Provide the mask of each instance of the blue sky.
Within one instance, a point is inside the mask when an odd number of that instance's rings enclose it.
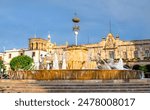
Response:
[[[102,37],[106,37],[109,32],[109,22],[111,18],[112,29],[111,29],[114,36],[119,35],[122,40],[148,39],[150,39],[150,8],[149,3],[150,5],[150,0],[0,0],[0,50],[2,51],[4,46],[6,49],[19,48],[28,48],[28,39],[34,36],[35,32],[37,37],[46,38],[49,32],[52,38],[52,42],[56,42],[57,45],[64,44],[67,40],[70,44],[74,44],[74,35],[72,31],[73,24],[72,19],[74,16],[75,11],[81,20],[80,24],[80,29],[78,41],[79,44],[93,43],[100,42]]]

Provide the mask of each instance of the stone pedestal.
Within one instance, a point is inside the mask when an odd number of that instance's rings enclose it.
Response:
[[[86,62],[87,64],[88,55],[88,51],[86,47],[80,46],[70,46],[68,47],[67,47],[65,51],[66,51],[66,57],[67,65],[67,69],[81,69],[88,68],[85,66],[87,66]]]

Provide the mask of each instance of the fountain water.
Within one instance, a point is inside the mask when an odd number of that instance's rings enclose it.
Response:
[[[110,59],[110,62],[107,64],[113,69],[121,70],[125,70],[127,69],[122,66],[124,66],[122,58],[121,57],[117,63],[114,63],[114,59]]]
[[[111,67],[105,62],[107,61],[105,61],[102,59],[101,59],[104,64],[103,69],[111,70]]]
[[[104,70],[107,69],[108,70],[116,69],[116,70],[128,70],[128,69],[124,68],[124,64],[122,58],[119,59],[119,61],[117,63],[114,62],[114,59],[111,59],[108,61],[108,63],[104,60],[102,58],[99,58],[100,60],[99,62],[100,64],[97,65],[101,67],[101,69],[104,69]],[[102,63],[102,64],[101,64]]]
[[[54,52],[54,56],[53,65],[53,69],[59,69],[58,60],[57,54],[55,53]]]
[[[62,61],[63,61],[62,65],[62,69],[66,69],[66,63],[65,52],[63,54]]]
[[[28,71],[23,74],[17,74],[15,74],[19,72],[10,72],[10,76],[15,76],[18,78],[16,79],[22,78],[22,75],[24,79],[28,79],[47,80],[93,80],[97,79],[104,80],[116,80],[121,79],[125,80],[134,79],[139,79],[143,78],[143,76],[142,71],[126,70],[123,67],[123,62],[121,58],[116,64],[112,58],[109,63],[108,63],[100,57],[100,54],[97,58],[95,62],[95,59],[88,59],[88,52],[87,48],[79,46],[74,46],[70,47],[67,47],[66,51],[63,54],[63,60],[62,69],[66,69],[67,70],[57,70],[59,69],[58,62],[58,58],[56,53],[54,53],[53,64],[53,70],[42,70]],[[96,63],[97,62],[101,68],[97,67],[100,69],[95,69]],[[82,69],[85,68],[86,66],[86,69]],[[67,63],[66,61],[67,59]],[[94,61],[94,65],[93,63]]]
[[[124,64],[122,59],[121,57],[117,63],[114,62],[114,59],[110,59],[108,63],[106,61],[99,57],[100,61],[99,62],[103,64],[99,64],[96,66],[100,66],[100,69],[103,70],[109,70],[107,71],[112,70],[120,71],[122,73],[123,71],[127,72],[125,73],[129,75],[134,75],[132,74],[134,71],[128,68],[124,68]],[[137,70],[137,75],[136,73],[134,77],[135,79],[136,77],[136,75],[141,79],[143,79],[145,77],[143,72],[141,70],[139,75]],[[110,73],[113,74],[115,73]]]
[[[47,65],[47,70],[51,69],[50,68],[50,65],[48,63]]]
[[[107,64],[107,62],[103,59],[101,58],[99,53],[98,52],[97,61],[97,67],[98,69],[107,70],[111,70],[111,66],[110,68],[109,64]]]
[[[118,62],[115,66],[116,66],[116,69],[120,70],[124,70],[125,68],[123,66],[123,61],[121,57]]]

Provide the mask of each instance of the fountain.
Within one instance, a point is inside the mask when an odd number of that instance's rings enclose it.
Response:
[[[96,61],[88,61],[88,56],[87,52],[88,52],[86,48],[82,46],[73,46],[66,48],[65,53],[63,53],[63,58],[62,60],[63,62],[61,71],[59,68],[58,63],[57,53],[54,54],[53,69],[51,70],[41,70],[27,71],[21,72],[23,71],[16,71],[18,72],[12,71],[10,73],[11,75],[9,76],[13,76],[12,79],[27,79],[46,80],[122,80],[135,79],[139,79],[143,78],[143,74],[142,71],[128,70],[123,68],[123,62],[121,58],[118,62],[119,63],[114,63],[114,61],[112,60],[108,63],[104,61],[105,60],[99,58],[103,64],[104,65],[102,69],[95,69],[96,65]]]
[[[120,70],[124,70],[125,68],[123,66],[123,62],[122,58],[120,58],[118,64],[117,62],[116,68]]]
[[[121,57],[117,63],[114,63],[114,59],[110,59],[110,62],[108,64],[112,69],[123,70],[128,70],[122,66],[124,66],[124,64],[122,59]]]
[[[54,56],[53,65],[53,69],[59,69],[58,60],[57,54],[55,53],[54,52]]]
[[[63,62],[62,65],[62,69],[66,69],[66,63],[65,52],[63,53],[62,62]]]
[[[114,63],[114,60],[112,60],[108,63],[103,60],[100,56],[100,54],[98,54],[98,59],[91,59],[89,62],[88,58],[89,60],[88,48],[83,46],[78,45],[78,44],[77,40],[80,28],[78,24],[80,21],[80,19],[79,18],[75,16],[76,17],[71,20],[74,22],[73,30],[75,35],[75,45],[69,46],[64,49],[63,57],[62,62],[63,62],[62,66],[62,70],[59,70],[58,59],[57,55],[58,54],[54,53],[53,63],[53,67],[52,70],[42,70],[28,71],[24,71],[22,75],[22,71],[21,72],[21,74],[18,74],[20,71],[14,72],[16,71],[11,71],[9,72],[10,76],[16,76],[11,78],[14,79],[12,78],[20,79],[22,78],[27,79],[46,80],[109,80],[124,79],[122,80],[131,79],[142,79],[140,78],[144,76],[143,75],[141,71],[130,70],[126,70],[123,66],[123,62],[121,58],[118,63]],[[95,68],[98,67],[98,69]],[[102,65],[101,63],[102,61]]]
[[[124,64],[122,59],[121,57],[117,63],[114,62],[114,59],[110,59],[108,62],[108,63],[104,60],[101,58],[98,59],[101,61],[98,61],[98,67],[105,70],[107,69],[108,70],[116,69],[117,70],[130,70],[126,68],[124,68]]]
[[[50,68],[49,62],[47,65],[47,70],[51,69]]]
[[[100,69],[107,70],[111,70],[111,69],[110,65],[106,63],[107,62],[102,59],[102,58],[98,58],[103,62],[103,65],[98,65],[103,67]],[[101,63],[101,62],[100,61],[100,63]]]

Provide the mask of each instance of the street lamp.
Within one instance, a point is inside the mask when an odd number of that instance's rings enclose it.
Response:
[[[76,47],[78,43],[77,40],[78,42],[78,36],[80,28],[78,25],[78,24],[80,21],[81,20],[77,17],[74,17],[72,20],[74,24],[73,29],[75,36],[75,43]]]

